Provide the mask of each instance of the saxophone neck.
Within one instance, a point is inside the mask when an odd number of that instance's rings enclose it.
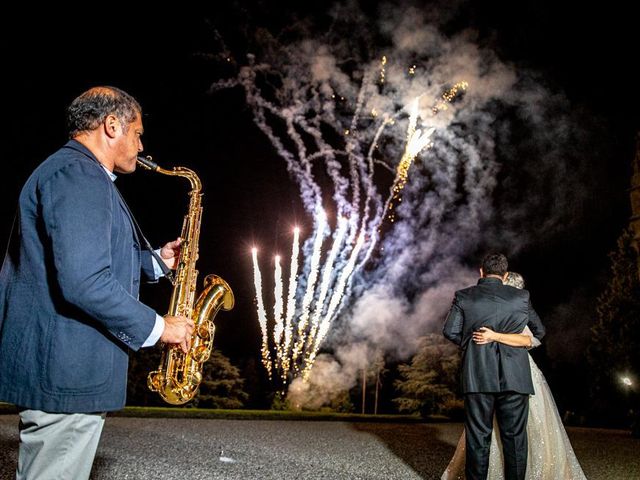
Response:
[[[198,193],[202,190],[202,185],[199,177],[194,171],[185,167],[174,167],[170,170],[161,167],[153,161],[151,156],[143,157],[138,155],[137,159],[137,163],[147,170],[152,170],[163,175],[176,176],[187,178],[191,186],[191,194]]]

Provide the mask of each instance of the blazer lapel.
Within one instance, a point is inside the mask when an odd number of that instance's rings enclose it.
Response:
[[[140,246],[140,240],[139,238],[135,220],[134,221],[133,215],[125,201],[115,183],[113,186],[116,193],[116,196],[121,208],[125,214],[131,226],[136,246]]]

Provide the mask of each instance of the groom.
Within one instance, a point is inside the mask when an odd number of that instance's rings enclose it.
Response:
[[[486,479],[494,414],[497,418],[503,450],[505,475],[506,480],[525,479],[527,463],[527,436],[526,431],[529,395],[534,394],[527,349],[520,347],[512,347],[496,342],[479,345],[472,341],[472,332],[484,326],[501,333],[521,333],[527,324],[535,337],[541,339],[546,331],[531,305],[528,291],[504,285],[508,267],[507,258],[501,254],[490,254],[484,258],[480,272],[480,278],[477,285],[457,291],[443,329],[443,336],[462,347],[462,385],[465,399],[466,463],[466,479]]]

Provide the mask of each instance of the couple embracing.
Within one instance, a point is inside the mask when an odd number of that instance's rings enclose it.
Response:
[[[507,258],[501,254],[490,254],[483,259],[478,285],[457,291],[443,329],[444,336],[462,348],[462,386],[465,399],[465,430],[452,459],[441,480],[465,479],[585,479],[584,475],[576,458],[560,419],[555,403],[544,377],[531,358],[527,349],[540,345],[545,329],[533,308],[522,277],[514,272],[508,272]]]

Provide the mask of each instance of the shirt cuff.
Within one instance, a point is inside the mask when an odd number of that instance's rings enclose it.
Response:
[[[155,345],[161,336],[164,330],[165,324],[164,320],[161,316],[156,314],[156,319],[154,327],[146,341],[142,344],[142,348],[151,346]]]
[[[152,261],[155,278],[155,280],[159,279],[160,277],[165,276],[164,275],[163,271],[155,257],[152,254]],[[157,249],[153,251],[158,254],[159,257],[161,249]]]

